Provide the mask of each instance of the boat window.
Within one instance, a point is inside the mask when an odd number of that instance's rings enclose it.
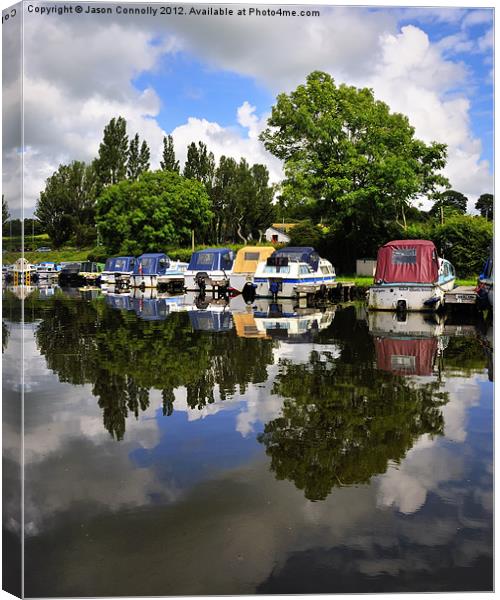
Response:
[[[245,252],[244,254],[244,258],[245,260],[254,261],[258,261],[260,256],[261,255],[257,252]]]
[[[116,259],[115,262],[114,266],[114,270],[120,271],[124,271],[127,265],[126,264],[127,261],[124,259]]]
[[[331,274],[331,271],[329,267],[327,266],[321,266],[321,270],[322,274],[328,275],[326,274]]]
[[[409,248],[405,249],[393,249],[392,256],[392,264],[416,264],[416,248]]]
[[[199,266],[212,266],[212,265],[214,261],[214,253],[202,253],[198,255],[197,255],[196,259],[195,264]]]
[[[266,265],[264,269],[265,274],[266,273],[270,273],[274,274],[278,273],[282,274],[286,274],[290,273],[290,266],[282,266]]]
[[[143,258],[139,261],[142,267],[143,271],[148,272],[151,268],[152,270],[155,265],[154,266],[155,259],[151,258]]]
[[[313,272],[312,268],[308,265],[301,265],[299,271],[300,274],[304,274],[313,273]]]
[[[230,253],[226,253],[221,256],[221,269],[227,270],[231,269],[232,265],[232,257]]]

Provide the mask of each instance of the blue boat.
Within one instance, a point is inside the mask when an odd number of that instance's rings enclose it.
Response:
[[[141,255],[136,261],[133,272],[130,279],[131,286],[137,288],[157,288],[172,291],[180,291],[184,289],[184,263],[172,262],[166,254],[162,253],[150,253]]]
[[[235,256],[233,251],[227,248],[208,248],[193,253],[185,274],[186,289],[193,291],[200,291],[220,289],[228,289]]]
[[[131,256],[121,256],[117,257],[107,258],[104,269],[101,275],[101,283],[108,284],[128,284],[134,269],[136,259]]]
[[[480,308],[493,308],[493,299],[494,294],[493,289],[493,250],[490,246],[490,253],[488,258],[484,265],[481,273],[479,276],[477,290],[478,304]]]

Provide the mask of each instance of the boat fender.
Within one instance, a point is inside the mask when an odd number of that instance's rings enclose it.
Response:
[[[424,300],[424,305],[427,306],[432,306],[440,301],[440,298],[437,296],[434,297],[429,299],[425,301]]]
[[[270,283],[269,289],[273,296],[277,294],[279,291],[279,284],[276,282],[274,281]]]

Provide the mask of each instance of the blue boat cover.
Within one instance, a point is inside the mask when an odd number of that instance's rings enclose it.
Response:
[[[165,253],[150,253],[139,256],[135,263],[133,273],[139,275],[158,275],[165,274],[170,265],[170,259]]]
[[[208,248],[203,250],[197,251],[192,254],[188,267],[188,271],[216,271],[221,270],[228,271],[232,269],[234,258],[234,252],[227,248]]]
[[[299,262],[304,262],[310,265],[315,271],[318,269],[320,257],[317,251],[312,247],[287,247],[277,250],[272,256],[287,257],[290,261]]]
[[[125,256],[116,257],[108,258],[106,261],[104,270],[112,272],[128,272],[132,271],[135,261],[135,257]]]

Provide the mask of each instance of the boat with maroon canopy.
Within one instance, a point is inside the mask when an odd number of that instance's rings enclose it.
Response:
[[[368,309],[373,310],[424,311],[436,311],[443,305],[445,292],[453,289],[455,282],[455,270],[449,261],[438,257],[437,251],[433,242],[426,240],[396,240],[387,243],[379,249],[374,284],[368,290]]]

